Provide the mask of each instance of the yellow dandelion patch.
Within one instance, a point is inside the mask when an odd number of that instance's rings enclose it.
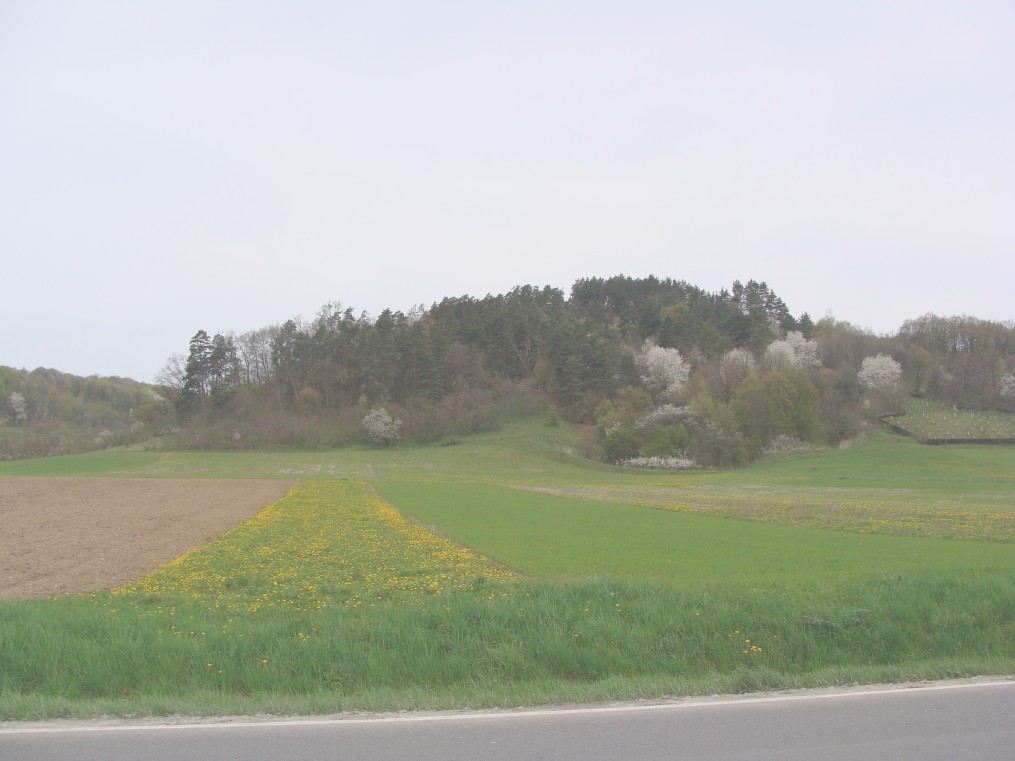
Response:
[[[317,610],[340,604],[348,607],[410,600],[417,595],[438,595],[450,590],[483,588],[485,592],[514,583],[514,576],[489,560],[414,523],[376,495],[361,481],[306,481],[248,521],[209,544],[164,565],[137,583],[113,590],[115,596],[141,598],[183,594],[216,608],[241,609],[254,613],[267,608]]]

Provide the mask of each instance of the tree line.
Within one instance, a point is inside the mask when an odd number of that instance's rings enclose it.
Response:
[[[524,285],[498,295],[451,297],[404,312],[385,310],[375,318],[338,303],[325,304],[311,321],[298,318],[243,334],[196,332],[187,353],[173,356],[159,377],[170,404],[165,414],[191,433],[191,446],[339,445],[367,438],[366,413],[381,409],[400,424],[400,435],[423,443],[492,427],[511,414],[553,413],[585,428],[584,454],[617,463],[734,467],[779,447],[837,443],[856,435],[872,416],[899,407],[905,394],[915,394],[961,406],[1002,408],[1009,404],[1004,379],[1012,374],[1015,326],[964,317],[943,318],[930,315],[907,321],[894,336],[877,336],[847,322],[794,314],[764,281],[734,282],[730,288],[709,293],[682,280],[620,276],[578,279],[567,295],[559,288]]]
[[[78,442],[122,443],[170,433],[174,445],[197,448],[329,447],[374,439],[390,445],[399,437],[425,443],[496,427],[511,416],[541,414],[574,422],[582,432],[581,454],[607,461],[665,467],[736,467],[770,450],[840,442],[854,436],[878,414],[899,408],[908,393],[962,407],[1009,409],[1015,404],[1015,324],[929,314],[905,322],[894,335],[879,336],[842,320],[795,315],[764,281],[734,282],[730,288],[711,293],[681,280],[619,276],[578,279],[567,294],[559,288],[524,285],[498,295],[451,297],[404,312],[387,309],[375,317],[335,302],[324,304],[312,319],[297,318],[244,333],[195,331],[185,352],[170,356],[151,387],[120,379],[76,379],[48,370],[0,372],[0,447],[62,421],[73,421],[88,434]]]

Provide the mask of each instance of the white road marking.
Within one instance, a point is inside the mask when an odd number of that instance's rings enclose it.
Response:
[[[106,724],[93,721],[61,720],[33,723],[0,723],[0,734],[31,733],[191,730],[237,728],[343,725],[453,721],[525,718],[541,716],[562,716],[628,712],[642,712],[752,704],[836,699],[866,696],[984,688],[1015,685],[1015,678],[1000,677],[983,680],[919,683],[838,688],[823,688],[786,693],[677,698],[648,703],[579,706],[570,708],[492,709],[462,712],[350,715],[300,718],[240,719],[182,720],[172,722],[165,720],[119,720]]]

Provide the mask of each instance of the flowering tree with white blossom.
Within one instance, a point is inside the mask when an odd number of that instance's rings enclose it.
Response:
[[[890,356],[879,353],[873,356],[868,356],[863,359],[857,377],[858,381],[863,388],[872,392],[885,392],[894,393],[899,390],[902,371],[901,365]]]
[[[902,399],[901,394],[902,388],[901,379],[902,369],[900,364],[889,355],[879,354],[863,358],[856,380],[865,393],[864,406],[871,413],[876,416],[901,408]]]
[[[398,417],[393,418],[384,407],[378,407],[370,410],[362,421],[365,429],[372,440],[387,445],[391,444],[401,438],[400,432],[402,421]]]
[[[812,339],[806,339],[800,331],[789,331],[785,339],[775,341],[769,345],[766,351],[766,357],[777,364],[790,364],[799,368],[818,367],[822,364],[817,354],[818,349],[817,342]]]
[[[678,350],[674,348],[664,348],[654,344],[651,340],[646,340],[641,351],[635,359],[643,382],[657,402],[671,402],[676,400],[681,388],[688,377],[690,369]]]
[[[15,391],[10,394],[8,402],[11,410],[13,414],[12,419],[16,425],[23,423],[27,420],[28,405],[26,399],[21,393]]]
[[[1015,373],[1010,372],[1003,375],[1000,380],[999,391],[1002,396],[1009,400],[1015,401]]]

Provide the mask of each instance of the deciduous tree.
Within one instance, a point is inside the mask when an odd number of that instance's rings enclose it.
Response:
[[[9,396],[8,403],[12,413],[11,418],[15,425],[19,425],[27,421],[28,415],[28,405],[24,395],[14,390]]]
[[[636,359],[640,375],[645,386],[659,403],[677,400],[681,389],[689,374],[689,368],[678,350],[673,348],[663,348],[654,344],[651,340],[647,339]]]
[[[899,409],[901,402],[901,366],[890,355],[879,354],[865,357],[857,374],[857,382],[865,392],[864,406],[871,414],[876,416]]]
[[[877,393],[895,393],[899,391],[899,384],[902,372],[901,365],[890,356],[879,353],[873,356],[868,356],[863,359],[858,374],[858,381],[865,390]]]
[[[373,441],[389,445],[401,438],[400,430],[402,425],[401,419],[392,417],[384,407],[372,408],[363,419],[362,423],[368,435]]]
[[[186,378],[186,374],[187,358],[181,353],[173,353],[166,361],[161,368],[156,374],[154,378],[155,383],[164,387],[178,391],[182,390],[184,386]]]
[[[1010,401],[1015,401],[1015,373],[1010,372],[1003,375],[999,382],[999,392],[1001,396]]]
[[[719,362],[719,376],[723,402],[729,402],[738,387],[747,377],[755,372],[757,363],[753,353],[744,348],[735,348],[726,353]]]
[[[787,362],[798,368],[818,367],[822,364],[818,356],[818,349],[817,342],[812,339],[806,339],[800,331],[789,331],[785,339],[776,341],[769,345],[765,355],[777,364]]]
[[[779,436],[790,436],[812,442],[816,440],[820,431],[819,418],[819,394],[805,373],[795,367],[784,365],[763,376],[751,376],[739,387],[732,404],[738,424],[755,451],[761,450]]]

